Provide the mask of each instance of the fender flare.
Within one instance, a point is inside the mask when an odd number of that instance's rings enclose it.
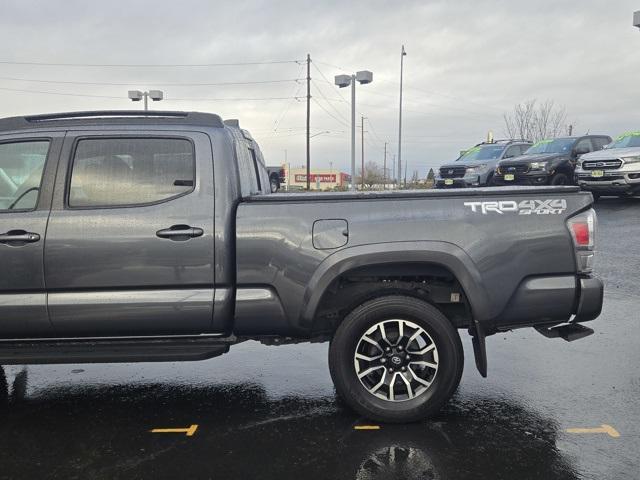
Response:
[[[408,241],[406,242],[391,242],[361,245],[342,249],[325,258],[315,271],[308,284],[304,294],[300,323],[305,328],[312,328],[315,314],[323,296],[330,284],[343,273],[359,267],[395,263],[428,263],[447,268],[459,281],[469,302],[473,318],[480,321],[490,319],[490,300],[482,282],[480,273],[472,260],[463,249],[451,243],[439,241]]]

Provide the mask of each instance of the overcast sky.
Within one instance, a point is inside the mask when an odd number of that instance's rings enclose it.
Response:
[[[365,122],[365,158],[382,163],[384,141],[389,142],[389,166],[397,150],[400,47],[406,45],[403,132],[403,158],[408,164],[408,177],[414,169],[425,175],[428,168],[455,159],[458,151],[482,140],[491,129],[497,138],[504,135],[502,113],[530,98],[549,99],[565,107],[576,132],[615,134],[640,127],[637,99],[640,88],[640,32],[632,26],[632,14],[640,5],[629,0],[441,1],[233,1],[56,1],[2,0],[0,34],[0,116],[76,110],[142,108],[126,99],[127,89],[163,89],[167,99],[153,108],[210,111],[227,118],[239,118],[261,145],[269,165],[283,163],[286,149],[292,168],[305,162],[305,103],[302,98],[305,94],[303,61],[308,52],[312,58],[312,135],[312,164],[348,171],[350,152],[350,91],[332,86],[335,74],[367,69],[374,72],[374,83],[358,88],[357,111],[368,118]],[[219,66],[96,66],[26,65],[6,62],[58,64],[146,65],[287,62],[259,65]],[[236,85],[184,85],[188,83],[232,83]]]

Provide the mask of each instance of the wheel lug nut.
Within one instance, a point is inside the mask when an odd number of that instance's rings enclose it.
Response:
[[[401,371],[404,371],[402,372],[406,371],[406,367],[404,366],[402,366],[401,369]]]
[[[385,352],[389,353],[391,351],[390,347],[386,347],[385,350]]]
[[[389,367],[388,370],[389,373],[392,373],[393,372],[393,368]]]
[[[381,358],[380,360],[380,364],[381,362],[382,364],[386,363],[386,359],[385,358]]]
[[[402,351],[403,349],[403,348],[401,345],[397,347],[398,351]]]

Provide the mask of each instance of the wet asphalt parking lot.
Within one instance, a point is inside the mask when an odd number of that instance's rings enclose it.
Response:
[[[640,475],[640,305],[637,299],[640,289],[640,199],[604,199],[598,203],[599,225],[596,272],[606,281],[603,315],[589,324],[597,333],[574,343],[545,338],[530,328],[488,337],[489,377],[483,380],[474,368],[470,337],[461,331],[467,359],[461,385],[453,399],[436,418],[419,423],[404,425],[378,425],[355,415],[336,398],[327,369],[327,344],[306,344],[270,347],[250,341],[233,347],[230,353],[210,361],[186,363],[7,366],[0,375],[0,479],[39,478],[102,478],[325,479],[639,479]],[[152,433],[152,429],[186,429],[180,432]]]

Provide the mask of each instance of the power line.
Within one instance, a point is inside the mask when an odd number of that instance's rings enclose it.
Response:
[[[406,88],[424,93],[428,95],[435,95],[460,101],[469,104],[477,105],[477,106],[485,108],[489,108],[501,111],[505,109],[496,106],[478,102],[473,101],[456,96],[435,91],[430,90],[426,90],[408,85],[404,86]],[[316,60],[316,63],[328,66],[337,69],[342,72],[348,71],[342,67],[329,63]],[[386,81],[394,85],[398,85],[400,83],[388,80]],[[391,96],[390,94],[385,96]],[[433,105],[439,105],[438,103]]]
[[[346,123],[348,123],[348,121],[343,115],[333,104],[329,102],[326,96],[316,83],[312,79],[312,83],[315,88],[320,94],[325,101],[326,101],[328,106]]]
[[[312,97],[312,100],[328,115],[338,122],[343,126],[348,127],[350,127],[350,125],[334,115],[330,112],[314,97]]]
[[[52,80],[33,79],[9,77],[0,77],[0,80],[29,82],[51,84],[89,85],[114,86],[127,86],[144,84],[148,86],[208,86],[219,86],[246,85],[263,84],[286,83],[294,82],[298,83],[304,79],[300,78],[291,79],[271,80],[236,82],[195,83],[185,83],[183,82],[175,83],[121,82],[94,82],[74,81]]]
[[[0,61],[0,64],[9,65],[44,66],[80,67],[100,67],[145,68],[149,67],[154,68],[173,67],[217,67],[240,66],[270,65],[275,64],[287,64],[291,63],[300,64],[304,60],[283,60],[281,61],[238,62],[232,63],[214,63],[192,64],[102,64],[80,63],[58,63],[34,62]]]
[[[300,97],[266,97],[244,98],[239,97],[231,98],[177,98],[165,97],[164,101],[256,101],[297,99]],[[120,96],[94,95],[88,94],[81,94],[62,92],[41,91],[37,90],[17,89],[0,87],[0,90],[34,94],[40,94],[62,96],[82,97],[93,98],[125,99],[128,97]]]
[[[280,124],[285,117],[288,113],[296,98],[299,95],[300,91],[303,87],[303,83],[299,82],[293,94],[294,99],[287,102],[284,108],[281,113],[276,117],[276,121],[274,122],[273,131],[275,133],[278,129]],[[305,66],[301,65],[299,71],[297,75],[299,77],[303,74]]]
[[[111,96],[101,95],[81,94],[69,93],[57,92],[41,91],[33,90],[19,89],[0,87],[0,90],[25,93],[38,94],[56,95],[61,96],[84,97],[89,98],[100,98],[121,99],[125,99],[128,97],[120,96]]]

